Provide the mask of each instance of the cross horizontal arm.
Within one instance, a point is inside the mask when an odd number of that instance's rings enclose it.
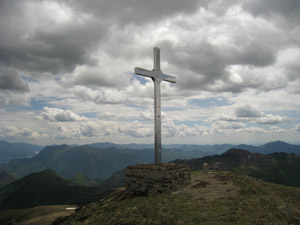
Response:
[[[172,83],[176,83],[176,77],[164,74],[161,75],[162,79],[162,80],[167,81]]]
[[[148,70],[137,67],[134,68],[134,73],[140,75],[152,78],[154,78],[154,74],[153,71]]]

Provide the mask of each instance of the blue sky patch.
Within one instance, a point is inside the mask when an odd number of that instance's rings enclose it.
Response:
[[[196,106],[205,108],[214,107],[226,106],[231,105],[225,98],[208,98],[204,99],[193,99],[189,101],[189,104],[192,105],[196,105]]]
[[[96,112],[88,112],[86,113],[81,113],[80,116],[83,116],[89,118],[98,118],[101,116],[98,116]]]

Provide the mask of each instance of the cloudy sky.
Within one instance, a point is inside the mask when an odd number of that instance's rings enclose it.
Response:
[[[0,0],[0,138],[12,142],[22,141],[39,144],[110,142],[119,143],[153,143],[153,81],[133,74],[134,67],[153,69],[153,47],[158,46],[161,50],[161,66],[163,72],[177,77],[177,84],[162,82],[162,122],[163,144],[209,144],[232,143],[260,144],[271,141],[280,140],[300,144],[300,0],[239,0],[88,0]]]

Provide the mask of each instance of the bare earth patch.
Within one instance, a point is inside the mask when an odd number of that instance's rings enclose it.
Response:
[[[238,187],[234,185],[230,177],[220,174],[220,172],[208,171],[208,173],[199,172],[191,174],[191,183],[180,190],[172,193],[172,194],[187,193],[191,194],[195,200],[201,200],[212,201],[221,198],[227,197],[232,197],[236,195],[239,191]]]

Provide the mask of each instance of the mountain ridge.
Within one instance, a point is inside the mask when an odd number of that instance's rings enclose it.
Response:
[[[0,169],[4,170],[18,178],[22,177],[34,172],[38,172],[47,169],[51,169],[55,171],[60,175],[66,178],[70,178],[80,173],[89,178],[96,179],[105,179],[112,175],[113,173],[122,169],[129,165],[140,163],[152,163],[154,158],[154,153],[153,149],[146,149],[142,150],[132,149],[119,149],[115,147],[111,147],[102,149],[88,145],[76,146],[71,146],[63,144],[65,145],[57,145],[47,146],[43,149],[35,156],[31,158],[19,159],[12,160],[8,163],[0,165]],[[221,154],[229,150],[223,148],[231,146],[226,144],[224,145],[218,145],[210,146],[204,145],[203,149],[196,149],[192,150],[195,146],[186,146],[185,150],[162,148],[162,157],[164,162],[171,161],[177,159],[187,159],[198,158],[209,155]],[[259,147],[247,145],[237,145],[252,152],[268,153],[278,151],[285,152],[300,152],[300,146],[296,145],[291,145],[287,143],[279,141],[268,143]]]
[[[29,159],[23,159],[13,160],[8,163],[3,165],[0,167],[15,176],[20,177],[36,172],[47,169],[51,169],[55,171],[60,175],[64,177],[69,178],[81,173],[86,176],[93,179],[105,179],[112,175],[113,173],[126,167],[126,166],[138,163],[149,163],[153,162],[154,156],[154,151],[151,149],[147,149],[142,151],[131,149],[120,149],[113,147],[102,149],[94,148],[88,145],[74,147],[66,145],[60,145],[58,146],[48,146],[41,150],[39,154]],[[162,154],[165,161],[175,160],[173,159],[187,157],[191,158],[204,155],[201,151],[195,151],[185,152],[175,149],[164,149]]]
[[[277,152],[269,154],[253,153],[243,149],[231,149],[226,152],[220,155],[207,156],[200,158],[181,160],[176,160],[172,162],[176,163],[188,165],[192,170],[202,170],[204,162],[208,164],[208,168],[212,170],[231,171],[235,171],[239,173],[248,175],[252,177],[261,179],[269,182],[291,186],[300,187],[300,155],[293,153]]]
[[[13,159],[28,158],[35,156],[37,152],[39,152],[42,148],[42,146],[35,145],[31,144],[18,142],[16,143],[12,143],[2,140],[0,140],[0,164],[3,163],[5,163]]]
[[[79,186],[72,182],[61,177],[54,171],[48,169],[37,173],[33,173],[9,184],[0,189],[0,210],[22,208],[29,208],[41,205],[73,204],[79,205],[89,203],[97,200],[111,192],[114,189],[97,187]]]
[[[15,177],[5,171],[1,170],[0,171],[0,188],[7,185],[8,184],[14,181],[15,179]]]

